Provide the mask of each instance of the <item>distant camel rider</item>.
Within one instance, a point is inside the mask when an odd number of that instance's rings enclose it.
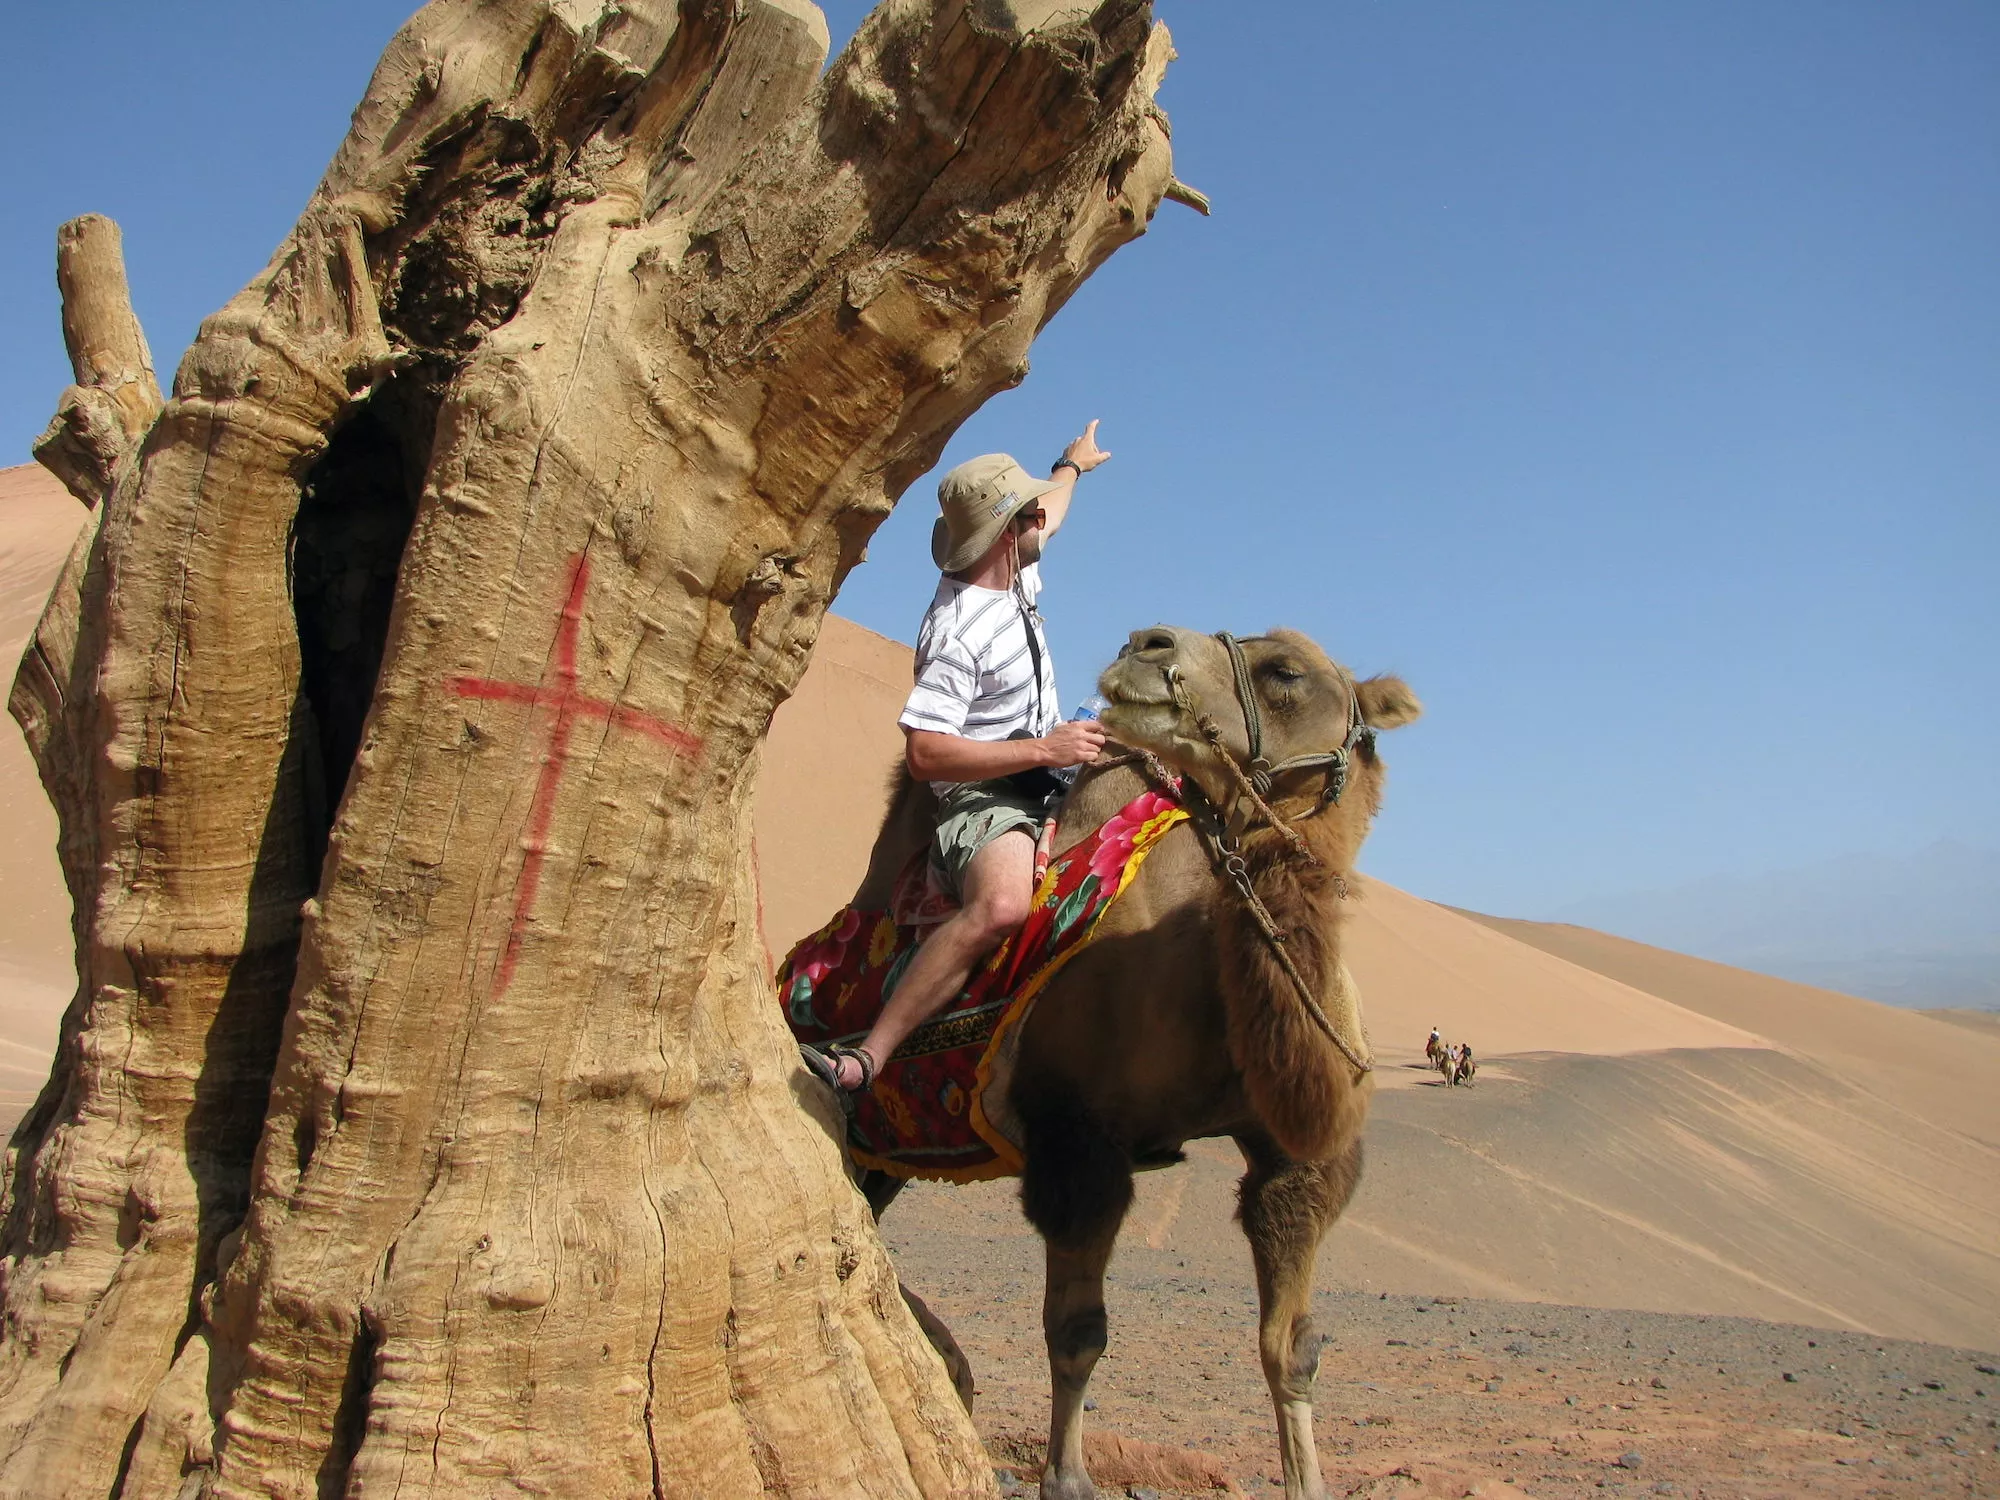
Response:
[[[1032,900],[1036,845],[1056,782],[1049,771],[1093,761],[1105,739],[1095,721],[1060,722],[1054,670],[1036,606],[1040,585],[1038,562],[1047,541],[1062,525],[1078,479],[1110,458],[1097,445],[1095,419],[1064,450],[1047,480],[1033,478],[1007,454],[984,455],[953,468],[939,484],[941,515],[932,533],[932,556],[943,574],[918,634],[914,686],[898,722],[906,734],[906,762],[913,777],[930,782],[939,806],[929,861],[941,882],[959,901],[959,911],[929,932],[861,1046],[805,1050],[809,1065],[842,1090],[863,1091],[909,1033],[961,991],[975,968],[1024,922]]]

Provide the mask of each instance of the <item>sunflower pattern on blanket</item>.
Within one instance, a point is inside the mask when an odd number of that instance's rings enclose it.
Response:
[[[856,1097],[848,1144],[857,1162],[904,1176],[964,1182],[1006,1175],[1020,1170],[1019,1151],[987,1120],[982,1104],[990,1057],[1000,1037],[1023,1017],[1034,997],[1066,960],[1087,945],[1106,909],[1130,883],[1152,846],[1188,813],[1169,797],[1148,789],[1047,867],[1022,928],[977,969],[961,993],[915,1031],[881,1068],[873,1089]],[[826,926],[794,947],[777,975],[777,992],[794,1037],[808,1044],[857,1043],[865,1035],[909,964],[927,927],[897,923],[894,906],[885,912],[845,908]],[[918,854],[898,887],[921,884],[923,853]]]

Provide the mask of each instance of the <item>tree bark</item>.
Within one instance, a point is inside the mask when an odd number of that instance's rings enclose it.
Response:
[[[76,381],[59,399],[57,414],[33,446],[34,455],[88,506],[96,507],[114,483],[116,469],[159,412],[162,403],[149,349],[131,305],[118,226],[107,217],[91,214],[66,222],[58,231],[57,277],[62,297],[64,338]]]
[[[749,818],[763,731],[803,670],[826,607],[894,500],[984,399],[1023,377],[1031,338],[1085,277],[1145,226],[1172,179],[1156,88],[1172,49],[1144,1],[889,0],[823,78],[825,23],[805,1],[432,0],[391,43],[325,180],[269,268],[203,328],[134,461],[112,464],[59,695],[16,685],[15,708],[63,728],[35,739],[78,902],[80,990],[49,1087],[10,1148],[0,1401],[0,1495],[983,1494],[991,1475],[942,1367],[918,1331],[778,1020],[756,929]]]

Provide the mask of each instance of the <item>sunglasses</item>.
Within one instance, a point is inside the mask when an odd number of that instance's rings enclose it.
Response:
[[[1037,528],[1043,525],[1046,520],[1046,512],[1044,508],[1038,505],[1021,508],[1013,518],[1016,524],[1024,521]]]

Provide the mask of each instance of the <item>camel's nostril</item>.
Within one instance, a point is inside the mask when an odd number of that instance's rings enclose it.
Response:
[[[1172,652],[1176,646],[1176,640],[1173,632],[1165,627],[1154,627],[1150,629],[1132,632],[1129,648],[1132,652],[1143,654],[1150,652]]]

